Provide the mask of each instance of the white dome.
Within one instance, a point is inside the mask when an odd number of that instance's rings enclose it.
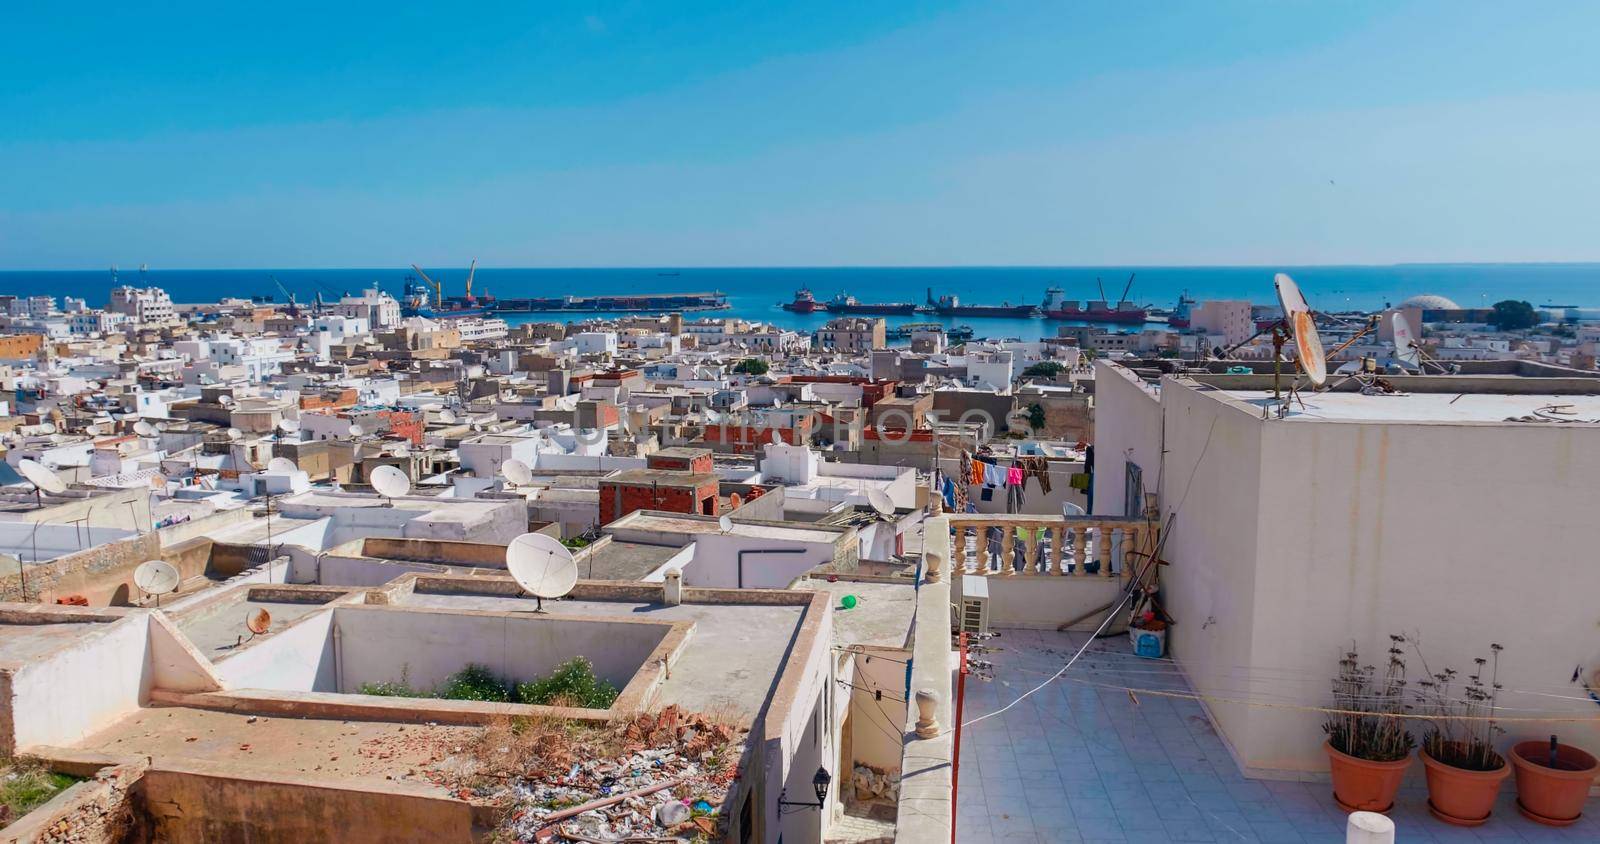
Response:
[[[1407,299],[1400,304],[1399,308],[1417,308],[1427,310],[1459,310],[1460,306],[1448,298],[1433,294],[1421,294]]]

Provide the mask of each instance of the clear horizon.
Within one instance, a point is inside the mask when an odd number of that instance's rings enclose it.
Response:
[[[1527,9],[1489,2],[1217,3],[1146,10],[1083,4],[945,2],[902,9],[869,5],[774,3],[759,8],[619,3],[483,4],[456,13],[364,3],[245,10],[183,2],[161,8],[28,6],[13,11],[0,93],[0,162],[9,178],[0,198],[0,267],[36,271],[152,266],[192,269],[365,269],[407,264],[503,268],[1180,267],[1600,263],[1592,232],[1593,197],[1600,194],[1600,76],[1587,36],[1600,29],[1600,5],[1559,1]]]

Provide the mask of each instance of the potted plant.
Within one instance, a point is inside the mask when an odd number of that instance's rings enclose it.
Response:
[[[1462,681],[1455,669],[1448,668],[1417,683],[1416,695],[1430,720],[1419,752],[1425,767],[1430,812],[1443,821],[1462,826],[1478,826],[1488,820],[1501,785],[1512,769],[1494,748],[1494,739],[1501,731],[1495,721],[1499,685],[1497,681],[1498,655],[1503,646],[1491,643],[1492,661],[1477,657],[1474,672]],[[1486,682],[1483,676],[1486,669],[1491,673]]]
[[[1559,743],[1553,734],[1547,742],[1535,740],[1518,743],[1511,749],[1511,759],[1515,772],[1519,811],[1528,818],[1550,826],[1567,826],[1577,821],[1581,815],[1583,806],[1600,765],[1594,756],[1579,748]]]
[[[1329,757],[1335,801],[1347,812],[1361,811],[1388,812],[1410,763],[1414,741],[1403,721],[1406,666],[1399,646],[1404,637],[1391,635],[1387,666],[1381,676],[1374,665],[1362,666],[1354,647],[1339,660],[1339,672],[1333,682],[1334,709],[1322,726],[1328,737],[1323,748]]]

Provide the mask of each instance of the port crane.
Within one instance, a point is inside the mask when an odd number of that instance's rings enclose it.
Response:
[[[282,293],[287,297],[288,303],[287,314],[292,317],[299,317],[299,308],[297,304],[295,294],[288,289],[275,275],[269,275],[269,277]]]
[[[433,288],[435,295],[435,307],[441,311],[443,308],[442,284],[433,280],[416,264],[412,264],[411,267],[420,277],[424,283]]]

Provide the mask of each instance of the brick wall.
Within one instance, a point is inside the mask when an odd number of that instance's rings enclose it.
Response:
[[[717,490],[717,481],[712,481],[695,489],[684,487],[653,487],[649,485],[628,485],[602,482],[600,489],[600,524],[605,525],[634,511],[644,509],[690,514],[701,512],[700,503],[709,497],[714,500]]]

